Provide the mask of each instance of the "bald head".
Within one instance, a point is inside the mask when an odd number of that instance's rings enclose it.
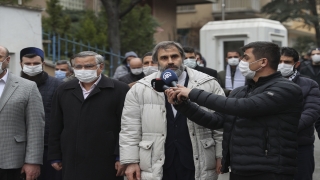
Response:
[[[142,68],[143,64],[142,65],[142,60],[139,58],[133,58],[132,60],[131,58],[129,65],[130,63],[130,68],[133,69]]]
[[[7,48],[3,46],[0,45],[0,52],[4,52],[4,54],[6,57],[9,56],[9,52]]]

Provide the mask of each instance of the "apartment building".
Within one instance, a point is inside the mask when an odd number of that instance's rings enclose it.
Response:
[[[216,21],[222,20],[222,0],[220,0],[212,4],[208,4],[177,6],[177,33],[178,41],[185,45],[189,45],[194,47],[198,49],[199,45],[197,42],[199,38],[199,29],[205,24],[210,21]],[[225,0],[224,16],[225,20],[239,19],[256,18],[265,18],[263,14],[261,14],[261,8],[272,0]],[[288,45],[293,46],[297,37],[302,36],[307,36],[314,37],[315,33],[314,29],[310,29],[303,27],[301,22],[295,21],[289,22],[284,24],[288,31]]]

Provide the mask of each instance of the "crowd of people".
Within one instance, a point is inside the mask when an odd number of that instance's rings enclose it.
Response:
[[[312,180],[315,163],[314,154],[315,128],[320,134],[320,49],[316,48],[310,51],[310,59],[305,58],[301,59],[295,49],[288,47],[282,47],[270,42],[252,42],[236,50],[228,51],[225,56],[225,70],[219,72],[206,66],[206,61],[202,55],[191,47],[183,47],[178,43],[171,41],[164,41],[157,44],[152,51],[147,53],[141,58],[133,51],[127,52],[121,65],[117,68],[113,77],[108,77],[102,73],[105,65],[103,56],[91,51],[84,51],[74,55],[70,61],[60,60],[55,64],[55,77],[51,77],[44,70],[44,51],[35,47],[27,47],[20,51],[21,76],[11,73],[8,68],[10,60],[9,49],[0,45],[0,180],[121,180],[125,177],[129,180],[217,180],[220,173],[230,173],[230,180]],[[177,77],[176,83],[167,84],[161,93],[150,82],[168,78],[167,70],[172,70]]]

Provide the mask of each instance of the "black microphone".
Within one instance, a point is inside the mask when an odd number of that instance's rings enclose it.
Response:
[[[177,87],[178,77],[175,72],[170,69],[168,69],[163,72],[162,73],[160,77],[162,81],[163,80],[164,81],[166,85],[173,87]]]
[[[170,87],[166,85],[164,81],[159,78],[155,78],[157,79],[153,79],[151,82],[151,84],[154,90],[156,90],[158,92],[164,92],[165,90],[170,88]]]

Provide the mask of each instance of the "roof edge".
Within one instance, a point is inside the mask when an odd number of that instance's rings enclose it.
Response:
[[[14,8],[28,10],[36,11],[41,12],[45,10],[45,9],[40,7],[36,7],[21,5],[12,4],[0,2],[0,6],[12,8]]]

